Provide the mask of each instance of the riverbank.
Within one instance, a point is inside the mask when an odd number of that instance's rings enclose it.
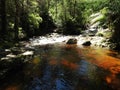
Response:
[[[96,36],[92,36],[86,35],[86,36],[82,34],[80,35],[75,36],[77,35],[72,36],[74,35],[64,35],[56,33],[50,33],[52,34],[48,34],[44,36],[35,37],[28,39],[30,40],[25,41],[21,41],[13,46],[14,47],[3,49],[1,49],[1,54],[0,52],[1,60],[6,59],[14,58],[16,57],[20,57],[22,55],[24,56],[28,54],[28,56],[33,54],[34,51],[37,46],[47,45],[52,44],[59,44],[63,45],[61,44],[65,45],[69,39],[73,38],[77,40],[76,46],[77,45],[79,47],[83,47],[83,43],[88,42],[88,40],[91,44],[91,47],[95,47],[93,48],[97,47],[109,49],[110,48],[109,45],[109,39],[104,38],[106,37],[95,35]]]

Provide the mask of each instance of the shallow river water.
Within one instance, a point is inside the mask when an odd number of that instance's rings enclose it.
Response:
[[[25,63],[21,65],[18,64],[19,67],[15,67],[11,70],[10,74],[5,76],[4,80],[0,81],[0,90],[120,90],[120,63],[119,54],[116,52],[98,48],[86,47],[79,47],[76,45],[63,45],[57,44],[51,45],[53,44],[49,45],[45,45],[37,46],[36,49],[35,53],[36,55],[32,58],[34,59],[29,60]]]

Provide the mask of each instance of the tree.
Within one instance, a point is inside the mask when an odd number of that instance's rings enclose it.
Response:
[[[112,23],[113,27],[112,29],[114,30],[113,36],[112,37],[113,41],[119,43],[120,41],[120,1],[118,0],[109,0],[109,4],[110,16],[109,14],[110,23]]]
[[[0,31],[3,36],[5,36],[7,34],[7,30],[6,26],[7,26],[6,13],[6,0],[2,0],[0,1],[1,7],[1,31]]]
[[[19,6],[19,0],[15,0],[15,22],[14,26],[15,34],[15,40],[16,40],[20,39],[18,38],[19,30],[19,8],[20,4]]]

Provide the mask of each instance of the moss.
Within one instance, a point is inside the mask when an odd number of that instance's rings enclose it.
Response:
[[[103,33],[97,33],[97,36],[103,37],[104,36]]]
[[[107,38],[111,38],[112,36],[112,32],[110,31],[108,31],[104,33],[104,37]]]

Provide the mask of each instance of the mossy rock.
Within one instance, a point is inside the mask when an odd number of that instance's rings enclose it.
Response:
[[[102,37],[104,37],[104,34],[102,33],[97,33],[97,36]]]

